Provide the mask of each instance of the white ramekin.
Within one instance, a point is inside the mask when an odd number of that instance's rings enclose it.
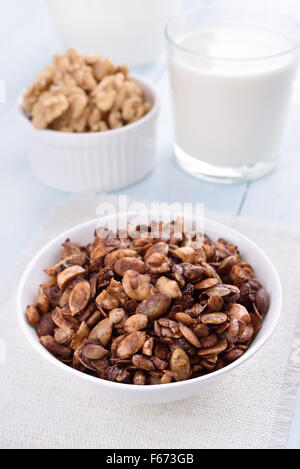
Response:
[[[270,338],[273,333],[278,322],[281,310],[281,284],[277,273],[272,263],[260,248],[240,233],[224,225],[205,219],[204,224],[205,233],[215,240],[221,237],[238,246],[243,258],[254,267],[257,277],[270,295],[270,308],[263,322],[260,330],[248,350],[237,360],[226,367],[212,373],[190,380],[162,385],[142,386],[111,382],[94,377],[71,368],[58,360],[41,345],[35,329],[26,320],[25,310],[26,306],[35,302],[39,285],[48,279],[43,270],[46,266],[55,264],[59,258],[62,244],[66,239],[85,244],[92,240],[96,226],[103,226],[114,227],[115,215],[111,215],[99,219],[95,219],[74,227],[63,233],[45,246],[31,261],[22,277],[17,294],[17,313],[23,332],[30,343],[40,355],[57,368],[57,372],[65,375],[66,386],[70,386],[69,377],[83,383],[108,398],[135,403],[146,403],[150,404],[174,401],[189,397],[200,392],[205,388],[209,387],[213,389],[214,385],[229,375],[249,359],[253,357]],[[120,221],[133,219],[128,215],[117,215]],[[135,213],[134,222],[138,221]]]
[[[75,133],[71,134],[52,130],[36,130],[22,109],[22,95],[18,101],[18,112],[22,125],[26,142],[29,160],[35,175],[44,183],[56,189],[68,192],[89,192],[94,191],[101,192],[117,190],[135,183],[145,177],[153,168],[155,160],[156,144],[156,127],[159,108],[158,96],[153,86],[141,79],[134,77],[135,81],[140,85],[147,99],[152,105],[150,112],[138,121],[118,129],[94,133]]]

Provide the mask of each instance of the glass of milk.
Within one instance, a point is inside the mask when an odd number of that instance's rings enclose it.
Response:
[[[175,127],[175,152],[179,165],[186,171],[199,178],[213,181],[230,182],[255,179],[268,173],[275,167],[287,119],[293,80],[297,68],[298,52],[300,41],[300,28],[296,22],[278,13],[252,8],[231,8],[226,5],[215,4],[211,6],[194,10],[171,20],[166,30]]]

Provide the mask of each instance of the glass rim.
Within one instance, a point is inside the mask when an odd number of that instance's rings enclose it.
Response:
[[[177,21],[187,17],[192,14],[198,12],[211,10],[215,8],[225,9],[224,5],[213,4],[211,5],[207,5],[190,9],[185,12],[172,17],[165,26],[165,37],[170,44],[186,53],[208,60],[214,61],[233,62],[251,62],[275,59],[292,53],[296,51],[300,48],[300,23],[296,20],[288,15],[275,10],[253,7],[247,7],[253,12],[275,16],[289,22],[292,25],[298,29],[299,38],[293,46],[281,52],[257,57],[236,58],[228,57],[213,56],[203,53],[194,51],[180,44],[170,33],[171,26]]]

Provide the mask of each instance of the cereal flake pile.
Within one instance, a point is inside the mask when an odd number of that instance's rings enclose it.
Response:
[[[104,60],[99,56],[84,56],[74,49],[69,49],[66,54],[58,54],[54,56],[53,63],[39,74],[34,83],[26,92],[23,99],[23,109],[27,113],[36,129],[49,129],[66,132],[97,132],[116,129],[141,119],[151,108],[150,103],[146,101],[141,89],[135,81],[128,76],[129,70],[127,66],[119,66],[115,64],[108,58]]]
[[[26,310],[28,321],[36,326],[41,344],[59,360],[79,371],[113,382],[140,385],[166,384],[199,377],[221,369],[239,358],[247,351],[260,328],[269,308],[269,296],[255,275],[253,268],[242,260],[238,248],[221,238],[216,243],[205,235],[204,242],[185,230],[181,223],[178,231],[172,222],[167,231],[159,222],[155,231],[160,234],[154,238],[151,226],[133,228],[130,223],[125,234],[116,236],[104,229],[96,231],[94,239],[86,247],[67,240],[64,244],[60,259],[56,265],[44,269],[49,278],[40,287],[39,296],[34,304],[28,306]]]

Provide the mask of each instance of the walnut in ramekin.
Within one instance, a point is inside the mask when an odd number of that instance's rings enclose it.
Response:
[[[53,63],[38,75],[33,85],[29,87],[23,98],[23,109],[27,113],[36,129],[49,129],[66,132],[99,132],[119,128],[139,120],[151,110],[151,105],[145,98],[142,90],[138,84],[128,75],[129,71],[127,66],[118,66],[109,59],[104,60],[99,56],[88,57],[84,56],[74,49],[69,49],[66,54],[58,54],[54,56]]]

